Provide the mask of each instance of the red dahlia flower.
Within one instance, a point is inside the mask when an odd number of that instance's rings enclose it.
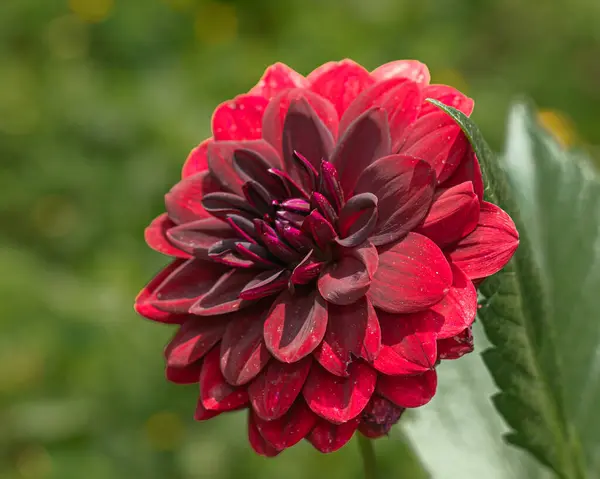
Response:
[[[166,349],[166,378],[176,383],[199,383],[198,421],[229,411],[247,408],[249,442],[260,455],[272,456],[305,438],[321,452],[331,452],[343,446],[357,430],[371,438],[386,434],[405,409],[425,405],[435,394],[439,360],[456,359],[473,349],[470,327],[476,315],[477,295],[473,282],[494,274],[508,262],[518,245],[518,234],[510,217],[495,205],[483,201],[483,184],[478,162],[464,134],[448,115],[423,100],[431,97],[470,115],[474,101],[447,85],[430,85],[427,67],[415,60],[388,63],[371,72],[348,60],[322,65],[305,78],[282,63],[270,66],[254,89],[218,106],[212,118],[213,136],[192,151],[183,168],[183,178],[166,196],[166,212],[154,220],[145,232],[149,246],[175,259],[146,286],[136,300],[136,310],[150,320],[180,325]]]

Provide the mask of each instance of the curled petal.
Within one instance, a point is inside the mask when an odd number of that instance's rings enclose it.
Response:
[[[240,293],[244,288],[255,276],[256,272],[247,270],[235,269],[231,269],[225,273],[214,282],[212,287],[197,301],[190,308],[190,313],[202,316],[210,316],[230,313],[249,306],[254,302],[245,300],[240,297]]]
[[[310,443],[319,451],[323,453],[330,453],[338,450],[346,444],[351,439],[359,424],[359,418],[356,418],[339,425],[335,425],[328,421],[323,419],[318,420],[310,434],[307,438]]]
[[[448,292],[452,284],[452,271],[446,259],[440,249],[429,239],[416,233],[411,232],[401,241],[391,247],[380,250],[379,255],[379,266],[373,278],[369,292],[369,296],[375,307],[391,313],[409,313],[423,310],[440,301]]]
[[[378,199],[373,193],[361,193],[352,197],[344,206],[341,211],[338,224],[340,232],[341,238],[337,238],[336,242],[342,246],[350,248],[355,247],[365,242],[369,237],[377,223],[378,217]]]
[[[437,343],[438,357],[441,360],[450,360],[457,359],[466,354],[470,353],[474,350],[473,337],[471,330],[471,328],[467,328],[456,336],[443,339],[439,339]]]
[[[203,259],[209,259],[208,251],[214,244],[222,240],[235,238],[235,234],[227,223],[213,217],[198,220],[171,228],[166,234],[171,243],[185,252],[196,256]]]
[[[274,295],[278,293],[286,288],[289,280],[289,273],[284,270],[269,270],[259,274],[246,285],[240,293],[240,298],[248,300],[255,300]]]
[[[153,220],[149,226],[145,230],[144,235],[146,243],[153,249],[165,255],[188,259],[191,255],[181,250],[170,242],[167,235],[168,235],[169,230],[176,226],[174,222],[170,220],[167,214],[163,213]]]
[[[201,143],[189,153],[182,170],[182,179],[208,169],[208,146],[213,140],[210,138]]]
[[[213,114],[212,123],[212,127],[214,139],[218,141],[235,140],[253,140],[261,138],[262,130],[262,119],[269,100],[261,96],[245,94],[223,103],[218,106]]]
[[[300,361],[289,364],[282,363],[278,361],[271,361],[266,368],[248,387],[249,398],[253,409],[258,416],[265,420],[273,420],[281,418],[291,408],[302,389],[311,368],[312,362],[310,358],[305,358]]]
[[[314,289],[306,287],[297,287],[293,294],[286,290],[279,295],[272,306],[264,325],[265,342],[271,353],[280,361],[287,363],[292,363],[298,361],[312,352],[318,345],[324,337],[327,326],[327,304]]]
[[[165,356],[168,367],[186,367],[201,359],[215,344],[221,340],[228,322],[223,318],[198,318],[193,316],[182,325],[168,345],[165,350]]]
[[[357,417],[368,403],[374,391],[377,380],[377,373],[364,363],[354,362],[348,368],[348,377],[341,377],[331,374],[321,367],[316,365],[312,368],[304,386],[303,393],[305,400],[312,411],[323,418],[335,424],[345,423]]]
[[[363,411],[360,417],[361,421],[359,427],[359,431],[364,435],[370,438],[377,438],[387,434],[390,430],[399,420],[405,409],[397,406],[391,402],[379,396],[374,395],[367,406]]]
[[[426,86],[423,90],[423,98],[427,99],[428,98],[434,99],[448,106],[454,107],[468,116],[473,112],[474,102],[473,100],[454,88],[446,85],[435,84]],[[422,107],[420,117],[432,112],[438,111],[438,107],[428,102],[425,102]]]
[[[214,192],[205,195],[202,200],[202,204],[206,211],[212,215],[224,219],[232,215],[247,216],[253,216],[259,213],[243,198],[235,194],[226,192]]]
[[[202,359],[184,367],[175,367],[167,366],[165,369],[165,375],[167,380],[176,384],[194,384],[199,382],[200,375],[202,367]]]
[[[260,433],[257,427],[255,415],[249,410],[248,417],[248,437],[250,445],[257,454],[267,457],[275,457],[281,452],[267,441],[264,438]]]
[[[178,224],[189,222],[210,216],[208,212],[204,209],[202,202],[203,197],[207,194],[218,190],[218,185],[207,170],[185,178],[175,185],[165,197],[166,210],[171,220]]]
[[[447,253],[452,262],[461,268],[470,280],[474,280],[487,277],[501,270],[508,262],[518,247],[519,241],[519,236],[515,226],[510,216],[497,206],[484,201],[481,206],[479,221],[476,229],[451,248]]]
[[[426,404],[432,399],[435,394],[437,386],[437,372],[433,369],[422,374],[413,376],[390,376],[382,375],[379,377],[376,392],[398,406],[405,408],[413,408],[422,406]]]
[[[249,94],[261,96],[270,99],[274,96],[282,91],[292,88],[307,88],[307,81],[303,76],[285,64],[278,62],[267,68],[257,84],[250,90]]]
[[[279,419],[268,421],[261,419],[257,414],[255,418],[256,424],[261,435],[271,444],[276,448],[282,450],[291,447],[307,436],[313,428],[319,418],[309,409],[304,401],[299,398],[294,404],[288,412]]]
[[[248,394],[245,387],[236,387],[229,384],[222,375],[220,368],[220,347],[216,346],[204,357],[202,370],[200,376],[200,399],[204,408],[211,411],[230,411],[241,407],[248,403]]]
[[[393,61],[380,66],[371,72],[372,77],[377,81],[383,81],[392,78],[406,78],[411,80],[422,86],[428,85],[430,80],[430,74],[426,65],[416,60],[400,60],[396,61]]]

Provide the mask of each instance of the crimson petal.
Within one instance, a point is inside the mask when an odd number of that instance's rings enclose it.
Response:
[[[149,226],[144,231],[145,242],[154,250],[163,254],[180,258],[189,258],[190,254],[181,250],[170,242],[168,238],[169,230],[176,226],[174,222],[170,219],[166,213],[163,213],[153,220]]]
[[[407,78],[422,86],[428,85],[430,80],[430,74],[426,65],[416,60],[400,60],[396,61],[393,61],[380,66],[371,72],[372,76],[377,82],[392,78]]]
[[[312,361],[309,357],[289,365],[278,361],[271,361],[263,372],[259,374],[256,378],[248,387],[249,400],[255,413],[261,418],[268,421],[280,418],[291,408],[302,389],[311,368]]]
[[[450,188],[465,182],[466,181],[472,181],[474,191],[481,203],[483,200],[484,185],[479,163],[477,158],[471,147],[470,147],[451,177],[441,183],[441,187],[446,188]]]
[[[200,400],[198,399],[196,409],[194,415],[194,419],[198,421],[204,421],[212,418],[217,416],[222,413],[219,411],[210,411],[205,408]]]
[[[306,287],[297,287],[293,294],[286,290],[279,295],[272,306],[264,325],[265,342],[271,353],[280,361],[287,363],[293,363],[310,354],[318,345],[324,337],[327,326],[327,304],[314,289]]]
[[[165,355],[168,367],[179,368],[188,366],[202,358],[216,343],[220,341],[224,333],[228,322],[223,318],[201,318],[193,317],[182,325],[168,345],[165,350]]]
[[[248,394],[245,387],[236,387],[229,384],[222,375],[220,368],[220,348],[217,344],[204,358],[199,382],[200,386],[200,399],[204,408],[211,411],[228,411],[236,409],[248,403]]]
[[[391,313],[407,313],[416,312],[427,308],[440,301],[449,290],[452,284],[452,271],[441,250],[431,240],[419,234],[410,232],[404,239],[390,248],[386,248],[379,251],[379,266],[373,278],[369,292],[369,296],[375,307]]]
[[[251,271],[239,269],[231,269],[218,278],[209,291],[199,300],[191,306],[189,312],[196,315],[205,316],[219,315],[229,313],[250,306],[254,302],[245,300],[240,297],[240,293],[244,288],[256,275],[256,271]]]
[[[330,453],[338,450],[346,444],[351,439],[359,424],[359,418],[354,419],[339,425],[335,425],[328,421],[323,419],[318,420],[316,424],[307,439],[317,450],[323,453]]]
[[[249,411],[248,416],[248,437],[250,445],[257,454],[267,457],[276,457],[280,452],[267,441],[266,441],[257,428],[256,419],[252,411]]]
[[[185,367],[175,367],[167,366],[165,369],[165,375],[167,380],[173,383],[185,385],[188,384],[194,384],[199,382],[200,375],[202,367],[202,360],[198,361]]]
[[[262,128],[262,120],[268,103],[267,99],[261,96],[244,94],[238,96],[232,100],[223,103],[218,106],[213,114],[212,123],[212,127],[214,139],[219,141],[232,140],[252,140],[261,138]]]
[[[209,144],[213,141],[211,137],[201,143],[191,151],[186,160],[182,169],[182,179],[204,171],[208,169],[208,157],[207,153]]]
[[[198,220],[171,228],[167,233],[168,239],[176,246],[187,253],[192,254],[203,259],[208,259],[208,251],[213,244],[225,239],[230,239],[236,237],[235,233],[227,223],[212,217]]]
[[[392,144],[392,151],[397,152],[403,141],[403,135],[407,127],[415,121],[421,110],[421,105],[423,100],[423,96],[420,87],[415,83],[411,81],[405,81],[400,85],[388,92],[381,104],[384,109],[388,112],[388,119]]]
[[[252,95],[262,96],[269,99],[282,91],[292,88],[303,88],[307,87],[307,81],[303,76],[285,64],[278,62],[267,68],[258,82],[249,92]]]
[[[357,417],[368,403],[374,391],[377,380],[377,373],[366,364],[358,362],[354,362],[348,366],[348,377],[341,377],[333,375],[320,366],[313,366],[304,386],[303,393],[305,400],[312,411],[323,418],[335,424],[345,423]]]
[[[376,224],[378,219],[378,199],[374,194],[366,192],[355,195],[345,204],[341,211],[338,224],[340,232],[342,238],[337,238],[336,242],[342,246],[350,248],[360,245],[368,239]]]
[[[480,202],[473,189],[473,184],[469,181],[448,189],[438,190],[426,218],[416,231],[430,238],[439,246],[443,248],[452,244],[469,234],[476,228],[479,218]]]
[[[494,204],[482,202],[479,221],[476,229],[450,249],[447,253],[452,262],[459,266],[469,279],[473,280],[487,277],[501,270],[508,262],[519,245],[519,235],[510,216]]]
[[[393,376],[379,375],[376,392],[390,401],[400,407],[409,408],[414,408],[422,406],[426,404],[432,399],[435,394],[437,386],[437,376],[436,371],[432,369],[420,375],[412,376]]]
[[[271,444],[277,449],[283,450],[296,444],[310,433],[319,418],[309,409],[303,400],[297,400],[288,412],[279,419],[267,421],[262,419],[256,415],[255,420],[258,430],[265,440]]]
[[[399,240],[421,222],[426,216],[433,199],[435,183],[435,173],[427,162],[405,155],[390,155],[376,161],[363,171],[356,186],[355,192],[360,193],[370,191],[378,197],[378,221],[370,240],[376,247]]]
[[[376,312],[367,298],[362,298],[350,306],[330,306],[327,331],[323,340],[313,354],[319,363],[332,374],[345,377],[349,376],[348,367],[354,358],[362,357],[368,360],[374,360],[377,356],[381,347],[381,332]]]
[[[438,358],[442,360],[452,360],[457,359],[466,354],[470,353],[474,350],[473,337],[471,330],[471,328],[467,328],[457,335],[452,337],[438,340],[437,344]]]
[[[337,235],[334,227],[327,219],[316,210],[313,210],[304,220],[302,224],[302,230],[311,235],[318,247],[322,249],[326,249],[330,243]]]
[[[248,300],[255,300],[273,295],[278,293],[286,288],[289,280],[289,273],[285,270],[268,270],[259,274],[246,285],[240,293],[240,298]]]
[[[473,100],[454,88],[446,85],[436,85],[429,85],[423,89],[423,98],[427,99],[428,98],[434,99],[446,105],[457,109],[468,116],[473,112],[474,102]],[[429,113],[439,111],[438,107],[428,102],[425,102],[422,107],[420,116],[423,116]]]
[[[218,190],[218,185],[207,170],[185,178],[175,185],[165,196],[165,200],[166,210],[171,220],[178,224],[189,222],[210,216],[202,204],[202,199],[206,194],[214,192]]]

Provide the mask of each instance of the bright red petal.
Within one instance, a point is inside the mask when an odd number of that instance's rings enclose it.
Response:
[[[391,90],[383,99],[382,106],[388,113],[388,119],[392,144],[392,152],[398,151],[404,139],[404,133],[410,124],[416,120],[421,110],[423,99],[422,89],[415,83],[411,81],[405,81],[399,86]]]
[[[483,202],[483,191],[484,189],[482,176],[478,160],[471,147],[469,148],[466,155],[462,159],[459,165],[450,178],[443,182],[439,187],[449,188],[468,181],[472,182],[474,191],[480,202]]]
[[[400,407],[409,408],[413,408],[422,406],[426,404],[432,399],[435,394],[437,386],[437,376],[436,371],[432,369],[420,375],[412,376],[392,376],[380,375],[377,384],[377,393],[389,400],[393,403]]]
[[[189,258],[191,255],[174,246],[167,238],[167,231],[176,226],[174,222],[170,220],[167,214],[163,213],[153,220],[149,226],[145,230],[144,235],[146,243],[153,249],[156,251],[166,255],[181,258]]]
[[[166,210],[171,220],[178,224],[186,223],[211,216],[204,208],[202,204],[202,199],[204,195],[218,190],[218,185],[210,175],[208,170],[185,178],[175,185],[165,196],[165,200]]]
[[[227,383],[220,370],[220,347],[217,345],[204,357],[202,370],[200,376],[200,399],[204,408],[213,411],[227,411],[236,409],[248,403],[248,394],[246,388],[233,386]]]
[[[222,413],[219,411],[212,411],[208,410],[203,406],[201,401],[198,400],[194,416],[194,419],[198,421],[204,421],[212,418]]]
[[[331,374],[320,366],[313,366],[304,386],[303,393],[305,400],[313,412],[325,419],[336,424],[342,424],[358,416],[368,403],[374,391],[378,373],[362,362],[354,362],[348,366],[348,377],[341,377]]]
[[[502,269],[512,257],[519,244],[519,236],[515,226],[510,216],[497,206],[486,202],[482,202],[478,226],[473,232],[461,240],[447,252],[450,259],[472,280],[488,277]]]
[[[339,62],[330,64],[327,68],[322,68],[310,74],[308,77],[310,84],[310,89],[328,100],[335,106],[339,116],[341,117],[345,110],[362,91],[374,83],[368,71],[361,66],[351,60],[344,60]]]
[[[248,438],[251,446],[257,454],[267,457],[272,457],[277,456],[280,452],[268,442],[263,437],[258,430],[255,417],[251,410],[248,413]]]
[[[428,85],[430,80],[430,74],[426,65],[416,60],[400,60],[387,63],[377,68],[371,72],[372,77],[378,82],[393,78],[406,78],[411,80],[422,86]]]
[[[339,425],[335,425],[328,421],[323,419],[318,420],[315,426],[307,438],[310,443],[319,451],[323,453],[330,453],[338,450],[346,444],[351,439],[359,424],[359,418],[356,418]]]
[[[379,265],[372,282],[368,294],[374,306],[390,313],[409,313],[423,310],[440,301],[449,290],[452,284],[452,272],[448,262],[439,248],[429,239],[416,233],[411,232],[401,241],[390,248],[381,249],[379,253]]]
[[[292,88],[307,88],[307,81],[303,76],[285,64],[278,62],[268,67],[259,81],[250,91],[248,94],[262,96],[269,99],[284,90]]]
[[[182,179],[208,169],[208,160],[207,156],[208,146],[213,140],[210,138],[201,143],[189,153],[182,170]]]
[[[269,421],[264,420],[256,415],[254,419],[256,423],[258,430],[265,440],[272,444],[276,449],[281,450],[291,447],[307,436],[315,425],[318,419],[316,415],[309,409],[304,401],[299,398],[285,415],[278,419]]]
[[[327,304],[315,289],[304,287],[297,287],[293,294],[288,290],[281,293],[275,301],[268,315],[264,325],[265,342],[271,353],[280,361],[287,363],[292,363],[298,361],[312,352],[318,345],[324,337],[327,326]]]
[[[454,88],[449,86],[436,84],[426,86],[423,91],[423,98],[427,99],[428,98],[434,99],[448,106],[454,107],[468,116],[473,112],[474,102],[473,100]],[[428,102],[425,102],[422,107],[420,115],[423,116],[429,113],[439,111],[438,107]]]
[[[218,106],[213,115],[212,122],[212,127],[214,139],[218,141],[231,140],[251,140],[260,139],[262,134],[262,119],[269,100],[261,96],[247,94],[238,96],[234,99],[223,103]]]
[[[248,390],[251,405],[258,416],[265,420],[274,420],[282,417],[291,408],[302,389],[311,368],[312,361],[310,357],[297,362],[288,364],[275,361],[271,361],[265,370],[249,385]]]
[[[203,318],[193,317],[182,325],[168,345],[165,350],[165,355],[167,362],[167,366],[177,368],[188,366],[202,358],[223,336],[227,323],[226,318]]]
[[[202,360],[198,361],[185,367],[174,367],[166,366],[165,373],[166,379],[171,382],[177,384],[194,384],[199,382],[200,375],[202,367]]]

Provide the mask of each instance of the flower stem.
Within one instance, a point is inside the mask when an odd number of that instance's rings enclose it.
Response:
[[[374,450],[372,441],[361,433],[357,434],[358,438],[358,443],[362,458],[363,462],[364,474],[365,479],[377,479],[376,462],[376,458]]]

